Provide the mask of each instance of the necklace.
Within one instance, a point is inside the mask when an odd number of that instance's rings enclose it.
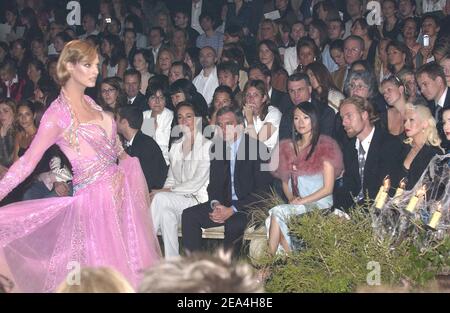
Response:
[[[66,101],[70,114],[71,118],[71,123],[69,127],[69,131],[68,138],[69,144],[74,148],[78,155],[80,155],[80,151],[78,133],[78,127],[80,123],[72,108],[71,103],[70,104],[71,99],[67,96],[63,90],[61,90],[61,93],[63,97]]]

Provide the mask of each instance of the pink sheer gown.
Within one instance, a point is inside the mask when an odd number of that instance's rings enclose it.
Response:
[[[78,264],[82,266],[107,266],[119,270],[136,288],[144,269],[160,261],[160,248],[152,227],[151,217],[147,214],[149,206],[149,196],[146,182],[138,159],[127,156],[117,164],[119,154],[123,152],[116,131],[116,124],[110,116],[102,112],[102,120],[75,124],[67,101],[61,94],[50,106],[44,114],[37,134],[26,154],[15,163],[0,182],[0,199],[4,198],[9,192],[29,175],[46,150],[54,143],[58,144],[69,159],[73,167],[74,197],[59,197],[19,202],[0,208],[0,272],[12,277],[20,292],[52,292]],[[102,110],[87,95],[86,99],[95,109]]]

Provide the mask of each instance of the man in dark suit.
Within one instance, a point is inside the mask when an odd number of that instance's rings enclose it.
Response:
[[[437,124],[436,126],[442,142],[441,146],[445,149],[450,148],[448,139],[447,140],[443,130],[443,109],[450,107],[450,94],[449,89],[447,86],[445,74],[443,69],[437,62],[431,62],[421,66],[416,73],[416,79],[422,94],[429,102],[428,103],[430,109],[435,119]]]
[[[148,110],[147,100],[145,96],[140,92],[141,80],[141,76],[140,72],[134,69],[127,69],[124,74],[124,86],[125,92],[127,96],[127,104],[128,106],[132,105],[140,109],[141,113]]]
[[[167,176],[168,168],[160,148],[153,138],[144,134],[140,131],[143,121],[143,116],[141,111],[137,107],[131,106],[120,107],[117,116],[117,130],[126,140],[126,151],[130,156],[138,158],[146,180],[149,191],[150,192],[154,189],[161,189],[165,182]]]
[[[297,105],[303,102],[310,102],[316,106],[319,114],[320,133],[326,135],[331,136],[334,128],[335,113],[328,105],[318,101],[312,97],[312,87],[308,76],[303,73],[295,73],[288,77],[288,91],[290,99],[289,105],[290,107],[283,112],[282,118],[280,124],[280,130],[279,137],[280,139],[292,138],[292,130],[294,111]]]
[[[257,195],[261,196],[268,192],[272,178],[266,163],[270,156],[268,149],[264,144],[243,133],[244,118],[241,111],[228,107],[223,107],[217,113],[217,124],[222,131],[220,136],[216,136],[217,140],[211,148],[210,179],[208,189],[209,201],[184,210],[182,217],[183,244],[186,250],[191,252],[201,250],[202,228],[209,228],[225,225],[225,236],[224,243],[225,249],[233,249],[236,256],[239,252],[242,242],[242,238],[248,223],[248,206],[260,199]]]
[[[355,202],[363,203],[367,195],[369,198],[374,199],[386,175],[390,175],[392,186],[397,186],[400,178],[402,163],[402,145],[400,140],[378,126],[374,125],[376,118],[372,105],[366,100],[358,96],[354,96],[343,100],[340,106],[340,114],[344,128],[350,140],[343,148],[344,166],[344,176],[336,182],[334,192],[334,205],[338,208],[349,209]]]

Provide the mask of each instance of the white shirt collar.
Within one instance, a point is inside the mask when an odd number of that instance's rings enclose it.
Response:
[[[445,90],[444,91],[444,92],[438,101],[437,104],[438,105],[443,108],[445,103],[445,101],[447,94],[449,88],[447,86]]]
[[[135,100],[137,96],[136,96],[132,98],[128,98],[128,101],[131,101],[131,103],[134,103],[134,99]]]
[[[128,147],[132,146],[134,139],[137,134],[137,131],[136,134],[132,137],[130,141],[126,142],[126,146]]]
[[[370,146],[372,140],[374,135],[375,130],[375,126],[373,126],[372,130],[367,137],[363,140],[362,140],[361,144],[365,152],[365,158],[367,158],[367,156]],[[357,138],[355,142],[355,147],[358,151],[359,147],[360,140]]]

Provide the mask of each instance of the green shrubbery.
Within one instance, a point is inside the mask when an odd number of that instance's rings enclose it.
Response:
[[[423,230],[419,230],[419,235],[412,238],[407,237],[394,246],[387,242],[379,240],[375,235],[370,214],[361,207],[352,210],[349,214],[352,219],[348,220],[316,210],[302,216],[296,216],[290,219],[290,229],[293,235],[302,239],[305,248],[281,257],[270,258],[266,256],[259,260],[260,267],[269,267],[271,274],[266,284],[266,292],[353,292],[358,287],[368,286],[367,279],[373,283],[377,277],[374,271],[379,263],[380,275],[380,283],[384,286],[399,286],[407,282],[410,287],[420,287],[434,279],[436,275],[450,266],[450,240],[448,234],[444,239],[429,243],[430,234]],[[420,248],[421,236],[428,239],[427,249]]]

